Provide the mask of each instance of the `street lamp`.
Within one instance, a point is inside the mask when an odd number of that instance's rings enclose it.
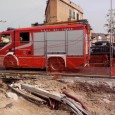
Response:
[[[1,20],[0,21],[1,22],[5,22],[7,21]]]

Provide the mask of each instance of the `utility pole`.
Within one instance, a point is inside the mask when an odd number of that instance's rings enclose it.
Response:
[[[114,33],[115,29],[115,18],[114,20],[115,15],[115,11],[112,6],[113,5],[112,2],[114,1],[110,0],[110,9],[108,15],[107,13],[107,17],[109,17],[107,20],[107,24],[104,25],[107,27],[107,30],[110,37],[110,47],[109,45],[110,49],[110,53],[109,58],[110,63],[109,61],[110,67],[110,76],[111,78],[112,65],[113,51],[113,39],[114,41],[113,35],[115,32]]]
[[[112,0],[111,0],[110,7],[110,77],[113,75],[111,73],[112,69],[112,65],[113,51],[113,38],[112,40],[113,37],[114,27],[113,20],[114,22],[113,17],[113,11],[112,4]]]

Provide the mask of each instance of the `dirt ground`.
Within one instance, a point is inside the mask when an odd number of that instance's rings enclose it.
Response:
[[[91,81],[90,84],[85,82],[84,83],[79,80],[69,80],[65,82],[65,79],[63,82],[59,80],[59,81],[54,78],[56,77],[48,77],[44,77],[42,76],[37,79],[31,80],[27,80],[19,81],[17,82],[23,83],[27,83],[33,85],[37,85],[37,86],[46,90],[53,90],[59,92],[63,92],[61,91],[65,90],[70,93],[77,97],[80,101],[81,100],[91,113],[91,115],[115,115],[115,92],[113,88],[113,90],[109,89],[107,85],[103,87],[103,85],[101,85],[97,87],[95,85],[91,85]],[[0,115],[70,115],[70,112],[65,109],[62,107],[59,108],[59,110],[52,110],[46,105],[38,105],[34,103],[30,102],[22,97],[18,95],[18,100],[14,100],[6,97],[6,92],[10,91],[5,84],[1,81],[0,82]]]

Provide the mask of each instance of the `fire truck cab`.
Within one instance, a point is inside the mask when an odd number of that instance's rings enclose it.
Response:
[[[87,21],[82,21],[84,22],[78,22],[62,24],[50,25],[45,25],[28,28],[24,28],[10,29],[1,33],[0,38],[0,66],[1,68],[5,67],[6,69],[11,68],[39,68],[43,69],[44,68],[48,69],[48,71],[64,71],[68,69],[74,69],[80,66],[84,66],[88,63],[89,57],[89,33],[90,29],[89,25]]]

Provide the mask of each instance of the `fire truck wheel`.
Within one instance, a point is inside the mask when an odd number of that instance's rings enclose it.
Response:
[[[48,59],[48,71],[51,72],[64,72],[65,70],[65,63],[63,59],[64,58],[58,57],[52,57]]]
[[[13,55],[9,55],[5,57],[4,60],[4,65],[6,69],[15,68],[17,67],[17,61]]]

